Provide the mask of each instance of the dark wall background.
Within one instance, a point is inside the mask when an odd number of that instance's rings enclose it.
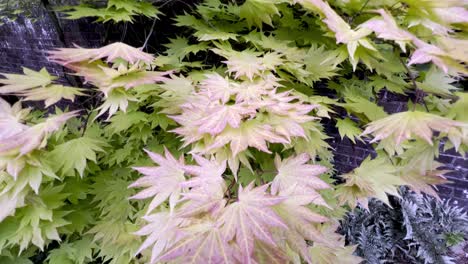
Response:
[[[41,0],[35,13],[39,20],[33,23],[30,19],[21,17],[13,22],[7,22],[0,26],[0,72],[9,73],[22,73],[22,66],[37,70],[45,67],[50,72],[61,77],[61,81],[75,86],[78,80],[67,75],[62,67],[48,61],[45,51],[61,47],[70,47],[75,44],[85,47],[98,47],[114,41],[121,41],[138,46],[143,44],[145,37],[149,34],[152,21],[141,17],[131,25],[104,25],[96,23],[92,23],[92,19],[67,20],[51,10],[55,3]],[[443,199],[450,199],[453,204],[468,208],[468,158],[460,156],[452,150],[445,152],[441,152],[438,160],[445,165],[445,169],[453,170],[445,176],[454,183],[438,187],[440,195]],[[329,142],[334,149],[335,155],[335,165],[337,170],[342,173],[348,172],[359,165],[367,156],[375,154],[371,146],[365,143],[354,145],[347,139],[342,140],[331,123],[328,128],[332,138]],[[150,37],[148,48],[151,53],[157,51],[157,47],[151,45],[151,43],[166,43],[168,36],[174,37],[176,28],[170,25],[174,23],[169,19],[163,19],[156,22],[155,31]],[[403,111],[409,98],[382,92],[379,104],[383,106],[388,113]],[[174,7],[168,4],[162,11],[170,18],[175,13],[183,12],[183,8],[191,8],[185,4]]]

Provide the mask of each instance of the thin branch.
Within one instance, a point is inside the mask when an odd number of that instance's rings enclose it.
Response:
[[[145,48],[147,45],[150,38],[153,33],[157,18],[154,18],[153,21],[149,34],[148,34],[142,47],[142,50],[145,49]]]
[[[125,22],[124,27],[124,31],[122,36],[120,42],[123,42],[126,36],[128,26],[128,22]]]
[[[371,0],[366,0],[366,1],[363,5],[359,10],[359,11],[352,16],[351,17],[349,20],[350,25],[358,15],[359,16],[363,11],[370,1]]]

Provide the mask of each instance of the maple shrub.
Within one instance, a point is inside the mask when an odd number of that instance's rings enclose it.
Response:
[[[367,208],[370,199],[378,199],[390,208],[389,195],[399,197],[400,186],[408,186],[413,192],[438,197],[434,186],[448,182],[436,159],[442,142],[444,150],[453,149],[463,156],[468,147],[468,95],[460,87],[466,74],[468,13],[465,0],[330,0],[255,0],[237,1],[207,0],[174,19],[180,30],[177,37],[169,40],[163,53],[154,55],[137,48],[118,42],[99,48],[63,48],[47,51],[50,60],[70,70],[86,83],[85,87],[67,87],[45,70],[24,69],[24,74],[2,74],[0,97],[0,263],[28,263],[43,250],[42,263],[60,264],[75,263],[358,263],[363,261],[336,231],[345,214],[356,207]],[[160,12],[150,4],[139,1],[110,0],[107,6],[97,10],[89,6],[65,7],[70,19],[97,15],[100,22],[132,21],[136,14],[156,19]],[[334,154],[328,140],[325,124],[335,124],[341,137],[374,147],[376,153],[350,172],[340,175],[333,165]],[[378,102],[382,93],[408,95],[407,107],[400,113],[387,113]],[[42,101],[46,110],[28,108],[29,101]],[[54,106],[58,101],[77,99],[77,103],[59,108]]]

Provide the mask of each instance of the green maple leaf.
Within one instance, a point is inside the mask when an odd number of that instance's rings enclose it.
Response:
[[[458,96],[458,99],[451,107],[448,114],[448,117],[457,120],[468,122],[468,110],[467,112],[468,106],[468,93],[464,92],[464,93],[460,92],[456,92],[455,95]]]
[[[392,165],[389,160],[381,157],[371,160],[369,156],[362,162],[360,166],[351,172],[342,176],[347,182],[339,186],[337,190],[338,199],[339,199],[341,203],[347,203],[354,208],[358,202],[367,209],[368,200],[370,196],[378,199],[390,206],[387,194],[390,194],[399,197],[398,187],[407,183],[397,175],[397,168]]]
[[[400,94],[405,94],[405,93],[404,89],[407,88],[408,84],[401,77],[393,76],[387,79],[376,75],[377,76],[372,76],[369,78],[373,81],[368,84],[372,87],[373,87],[376,92],[378,92],[382,89],[385,88],[389,91]]]
[[[102,17],[103,13],[104,11],[105,13],[105,9],[97,9],[87,5],[81,5],[77,6],[67,6],[56,10],[61,11],[68,15],[64,18],[69,19],[79,19],[85,17]]]
[[[129,112],[131,113],[118,112],[117,114],[110,119],[111,124],[107,127],[111,132],[112,133],[118,133],[127,130],[133,126],[140,123],[148,121],[148,118],[146,113],[140,112]]]
[[[451,96],[453,91],[459,90],[460,89],[450,84],[457,81],[453,78],[452,78],[444,73],[444,72],[435,67],[431,67],[431,69],[427,72],[425,76],[424,81],[420,82],[417,82],[419,88],[426,92],[444,96]]]
[[[82,137],[80,138],[72,139],[67,142],[57,146],[50,153],[48,157],[49,161],[56,171],[61,170],[64,175],[74,175],[74,171],[77,171],[81,177],[83,177],[83,173],[86,167],[87,159],[97,163],[96,156],[96,152],[103,152],[102,147],[106,145],[103,141],[87,137]]]
[[[85,236],[84,238],[76,241],[70,242],[62,243],[59,248],[51,250],[47,258],[48,264],[82,264],[89,263],[89,261],[93,260],[93,250],[96,246],[95,244],[89,236]]]
[[[340,135],[342,139],[345,137],[349,138],[353,143],[356,143],[355,138],[356,138],[362,141],[362,140],[359,135],[363,132],[362,131],[359,127],[357,127],[355,122],[348,118],[344,118],[346,119],[337,119],[336,128],[337,126]]]
[[[0,256],[0,263],[5,264],[34,264],[33,262],[26,257],[19,256],[15,256],[11,255],[13,256]],[[67,263],[62,263],[65,264]]]
[[[4,84],[0,88],[0,94],[5,94],[14,93],[33,88],[38,87],[44,87],[52,83],[53,80],[58,79],[55,77],[50,75],[47,70],[43,68],[39,71],[35,71],[27,68],[23,68],[24,75],[20,74],[1,74],[7,79],[0,79],[0,84]]]
[[[372,121],[384,118],[388,115],[383,109],[383,108],[379,106],[375,103],[361,96],[347,95],[345,104],[340,104],[347,110],[355,113],[362,114]]]
[[[255,25],[262,30],[263,23],[267,24],[272,26],[272,17],[275,15],[280,15],[278,8],[274,4],[275,1],[267,0],[248,0],[240,7],[240,11],[239,16],[245,19],[247,23],[250,28]]]
[[[127,12],[132,13],[136,12],[139,9],[138,2],[130,0],[109,0],[108,3],[107,8],[115,7],[117,10],[120,9],[125,9]]]

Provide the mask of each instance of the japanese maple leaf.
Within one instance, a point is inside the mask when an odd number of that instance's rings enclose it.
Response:
[[[242,104],[236,104],[232,105],[215,105],[208,108],[204,117],[194,123],[199,127],[199,132],[204,133],[208,133],[212,135],[216,135],[223,131],[228,124],[233,128],[238,128],[241,124],[242,120],[247,117],[253,117],[256,113],[256,107]]]
[[[442,170],[437,170],[437,167],[443,165],[435,162],[429,170],[422,172],[416,167],[405,167],[400,170],[400,176],[408,185],[410,189],[419,194],[422,192],[432,196],[438,199],[440,199],[436,191],[436,185],[451,183],[443,175],[450,171]]]
[[[308,122],[318,118],[308,115],[309,111],[310,112],[319,106],[315,104],[307,104],[301,101],[299,102],[291,102],[300,98],[294,95],[289,91],[279,93],[271,93],[263,102],[269,112],[280,115],[288,116],[297,121],[301,123]]]
[[[245,189],[239,186],[238,201],[227,206],[219,219],[222,232],[226,241],[230,241],[234,239],[240,249],[241,257],[243,263],[252,263],[252,255],[254,244],[254,240],[258,239],[273,246],[276,244],[270,232],[270,228],[275,227],[287,229],[287,226],[270,207],[284,201],[285,198],[281,197],[270,196],[265,193],[269,185],[265,185],[255,188],[252,182]]]
[[[7,102],[0,97],[0,140],[4,139],[17,134],[27,129],[29,127],[20,122],[28,113],[30,110],[21,108],[21,104],[19,101],[12,106]]]
[[[156,167],[135,167],[134,169],[145,175],[134,182],[128,187],[145,187],[146,189],[131,197],[133,199],[144,199],[153,197],[153,199],[149,206],[147,213],[149,213],[169,198],[169,204],[171,211],[172,211],[179,201],[181,192],[182,190],[181,183],[185,181],[183,156],[180,156],[179,160],[176,160],[169,151],[165,148],[165,156],[145,150],[154,162],[160,166]]]
[[[407,111],[394,114],[379,120],[369,123],[362,135],[373,134],[375,138],[370,142],[375,142],[387,138],[391,138],[396,145],[398,145],[405,140],[411,138],[412,134],[413,134],[425,140],[428,144],[433,145],[432,139],[433,131],[444,132],[449,132],[450,129],[454,127],[466,127],[467,125],[461,122],[454,121],[446,118],[428,113],[416,111]]]
[[[192,100],[181,105],[180,106],[182,113],[179,115],[168,116],[172,119],[177,122],[180,126],[176,128],[171,131],[183,137],[184,143],[184,147],[203,138],[204,135],[205,134],[199,131],[199,126],[195,123],[199,120],[205,117],[205,110],[207,106],[212,103],[207,96],[194,96]]]
[[[160,261],[169,261],[177,259],[182,263],[186,263],[203,264],[207,263],[211,264],[220,263],[234,263],[233,251],[231,247],[223,237],[223,232],[215,221],[204,219],[182,230],[189,234],[183,239],[165,252],[157,259]]]
[[[426,63],[431,62],[438,66],[440,68],[447,74],[449,70],[449,67],[443,58],[450,55],[445,52],[445,51],[438,47],[434,45],[426,43],[418,39],[414,39],[413,42],[417,48],[412,54],[408,65],[418,64],[422,64]]]
[[[331,187],[317,176],[324,173],[328,170],[325,166],[307,164],[310,160],[310,156],[304,153],[294,157],[290,157],[284,160],[281,160],[280,156],[276,154],[275,161],[275,165],[278,171],[272,183],[271,188],[273,194],[277,194],[294,186],[298,186],[302,188],[312,189],[314,190],[331,188]]]
[[[245,81],[238,85],[234,86],[236,97],[235,96],[236,102],[245,102],[255,104],[261,101],[265,95],[269,95],[275,88],[283,86],[277,82],[280,80],[272,74],[268,74],[261,79],[257,79],[253,81]]]
[[[137,254],[148,248],[152,246],[151,263],[155,263],[158,258],[165,252],[165,250],[177,243],[180,238],[179,232],[180,226],[183,221],[183,219],[175,217],[169,212],[159,212],[154,214],[143,217],[149,223],[133,234],[140,236],[147,236],[147,237],[136,253]]]
[[[163,83],[159,85],[161,92],[159,95],[162,98],[157,102],[153,104],[156,106],[162,108],[161,113],[164,113],[174,115],[181,113],[181,106],[188,102],[193,100],[195,88],[191,79],[187,77],[182,76],[170,75],[170,78],[166,79]]]
[[[406,43],[411,41],[415,38],[412,34],[404,30],[400,29],[396,22],[391,15],[384,10],[380,9],[376,11],[381,15],[381,18],[374,18],[364,23],[359,26],[361,28],[366,28],[370,29],[376,33],[377,37],[388,40],[392,40],[398,43],[403,51],[406,52],[406,48],[405,47]]]
[[[44,87],[52,83],[57,78],[53,76],[52,77],[44,67],[39,71],[35,71],[27,68],[23,68],[23,74],[8,74],[2,73],[1,75],[6,79],[0,79],[0,82],[3,86],[0,87],[0,94],[13,94],[22,91],[27,90],[38,87]]]
[[[209,214],[216,218],[221,213],[225,206],[227,201],[224,197],[227,187],[223,180],[222,184],[216,185],[208,190],[201,188],[195,188],[187,192],[183,193],[183,201],[187,201],[178,209],[177,214],[178,216],[184,218],[192,217]]]
[[[218,148],[223,146],[229,144],[233,156],[235,156],[239,153],[247,149],[249,146],[254,147],[264,152],[271,153],[268,149],[267,142],[274,143],[281,143],[286,144],[290,142],[279,135],[273,132],[272,127],[266,124],[263,124],[255,120],[248,120],[240,125],[238,128],[227,127],[224,131],[215,137],[213,144],[207,147],[206,151]]]
[[[60,64],[65,65],[72,63],[87,61],[93,61],[105,58],[107,58],[107,62],[114,62],[115,60],[120,58],[132,64],[142,61],[149,64],[153,61],[154,57],[150,54],[144,52],[139,49],[120,42],[116,42],[97,49],[87,49],[76,46],[76,48],[62,48],[48,52],[51,60]]]
[[[148,71],[139,71],[129,74],[120,76],[112,79],[111,84],[106,88],[110,89],[118,87],[124,87],[125,89],[129,89],[138,86],[146,84],[152,84],[160,82],[167,80],[166,75],[172,72],[170,71],[164,72]]]
[[[63,98],[73,101],[76,95],[85,95],[81,92],[82,89],[55,84],[51,82],[57,78],[50,75],[46,69],[44,68],[37,72],[23,67],[24,74],[0,74],[7,78],[5,79],[0,79],[0,84],[5,84],[0,87],[0,94],[6,94],[20,96],[26,101],[44,101],[46,107],[47,107],[57,102]]]
[[[397,173],[398,169],[389,163],[389,161],[384,158],[379,157],[372,160],[368,157],[362,162],[360,166],[351,172],[341,176],[347,181],[338,187],[337,192],[339,201],[343,203],[347,202],[353,209],[359,202],[363,207],[368,208],[368,200],[370,196],[378,199],[390,206],[387,194],[390,194],[399,197],[398,187],[407,184]]]
[[[188,201],[179,211],[179,215],[185,217],[204,212],[208,212],[214,215],[218,213],[220,209],[224,208],[225,202],[224,195],[227,189],[226,184],[222,176],[226,168],[226,160],[221,161],[213,159],[209,160],[196,154],[192,154],[198,165],[185,165],[184,168],[187,174],[194,176],[181,184],[181,186],[185,188],[190,188],[190,191],[183,194],[183,199]]]
[[[240,52],[232,50],[229,51],[217,49],[211,49],[216,53],[227,58],[227,60],[223,61],[228,67],[228,73],[235,73],[233,77],[237,79],[244,76],[248,79],[252,81],[256,76],[260,76],[263,71],[270,70],[274,70],[276,66],[280,65],[282,62],[281,55],[277,53],[267,53],[260,57],[261,53],[250,50],[244,50]]]
[[[350,59],[354,69],[355,69],[358,61],[355,58],[355,53],[358,47],[362,46],[370,50],[376,51],[376,48],[365,37],[369,35],[372,31],[366,28],[359,28],[356,30],[351,29],[351,27],[332,9],[328,3],[321,0],[301,0],[297,2],[299,2],[305,7],[320,11],[324,16],[323,22],[327,25],[329,29],[335,33],[336,42],[346,44]]]
[[[99,117],[108,112],[106,122],[119,110],[126,112],[127,106],[128,108],[129,101],[137,101],[137,99],[132,95],[124,90],[125,89],[119,88],[121,89],[115,89],[109,92],[105,97],[103,103],[95,110],[100,110],[95,118],[95,121]]]
[[[185,217],[204,212],[208,212],[215,215],[223,208],[226,202],[224,198],[224,194],[227,188],[223,178],[223,174],[226,169],[226,160],[220,161],[214,159],[208,160],[194,153],[193,156],[198,165],[187,165],[183,167],[187,174],[193,175],[193,177],[184,182],[180,183],[183,188],[190,188],[190,191],[183,194],[184,199],[189,201],[180,209],[179,214],[180,216]]]
[[[270,124],[273,128],[276,133],[282,136],[284,136],[289,142],[291,139],[291,137],[298,137],[307,138],[304,128],[301,125],[301,123],[289,117],[285,116],[269,116],[268,120]],[[311,118],[314,119],[316,118]]]
[[[47,136],[51,133],[57,130],[69,119],[77,115],[77,111],[74,111],[63,114],[47,118],[44,122],[35,125],[30,127],[21,127],[22,131],[0,139],[0,154],[18,154],[21,156],[25,155],[36,149],[44,147],[46,143]]]
[[[246,76],[250,81],[256,76],[261,75],[259,74],[267,68],[263,64],[261,58],[253,54],[247,52],[245,53],[240,53],[237,57],[233,57],[226,61],[222,61],[228,66],[228,73],[235,73],[234,77],[237,79],[242,76]]]
[[[229,101],[230,98],[233,94],[238,84],[232,82],[227,78],[222,76],[217,73],[213,73],[211,74],[206,74],[206,78],[200,83],[200,93],[204,94],[213,100],[220,100],[224,104]]]
[[[182,184],[184,187],[191,188],[201,188],[207,190],[209,194],[208,188],[209,189],[219,185],[224,185],[224,180],[222,176],[226,169],[226,160],[222,161],[218,161],[213,159],[209,160],[197,154],[192,155],[198,165],[185,165],[184,169],[187,173],[196,176],[191,178]]]
[[[274,210],[288,226],[288,230],[280,230],[279,232],[283,234],[291,248],[300,253],[302,257],[310,263],[311,261],[308,251],[307,241],[326,243],[328,239],[322,234],[319,231],[313,224],[316,223],[322,223],[327,221],[329,219],[312,211],[306,206],[315,202],[316,198],[312,195],[302,194],[298,194],[294,185],[286,190],[282,190],[279,194],[281,197],[285,197],[285,200],[274,206]]]

